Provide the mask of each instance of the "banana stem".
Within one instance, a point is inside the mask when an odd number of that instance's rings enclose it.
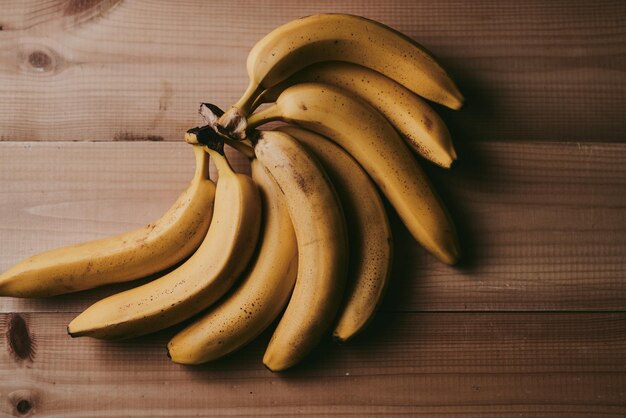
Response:
[[[272,88],[264,90],[258,95],[250,107],[250,114],[254,112],[257,108],[264,104],[268,103],[272,103],[276,101],[279,95],[287,86],[283,87],[284,82]]]
[[[204,151],[203,146],[197,145],[193,145],[193,149],[195,154],[196,163],[196,167],[194,177],[199,178],[205,179],[209,178],[209,155]]]
[[[276,103],[266,108],[249,116],[247,126],[248,129],[253,129],[268,122],[278,120],[282,118],[282,113],[279,106]]]
[[[221,153],[205,145],[204,149],[210,156],[213,159],[219,175],[220,176],[231,174],[234,172],[231,166],[223,153]]]
[[[250,111],[253,112],[260,106],[265,103],[270,101],[265,99],[265,94],[267,91],[266,89],[264,92],[259,95],[251,105],[250,107]]]
[[[255,154],[254,149],[251,145],[250,140],[237,141],[230,138],[224,135],[224,136],[220,135],[224,141],[224,143],[232,147],[243,154],[249,159],[255,158]]]
[[[240,111],[244,116],[248,116],[252,109],[250,108],[258,96],[264,91],[264,87],[251,80],[246,90],[242,96],[233,106],[234,107],[240,110]]]
[[[280,83],[274,86],[264,90],[259,94],[251,105],[250,113],[253,113],[257,108],[263,104],[276,102],[281,93],[289,87],[295,84],[298,81],[292,77],[287,79]]]

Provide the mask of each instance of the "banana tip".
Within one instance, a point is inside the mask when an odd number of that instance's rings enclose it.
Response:
[[[456,252],[458,253],[447,255],[445,259],[444,257],[441,261],[451,266],[453,266],[459,263],[461,256],[459,252]]]
[[[71,338],[75,338],[79,336],[74,332],[72,332],[69,325],[66,328],[67,333]]]
[[[277,373],[282,372],[286,370],[291,367],[291,365],[284,362],[278,361],[273,361],[267,358],[264,358],[262,362],[266,369],[273,373]]]
[[[91,330],[83,324],[77,323],[75,322],[78,317],[73,320],[67,325],[67,334],[73,338],[85,336],[93,336],[89,334]]]
[[[450,159],[434,161],[432,161],[435,165],[441,168],[448,170],[450,170],[455,164],[456,159],[454,158],[455,159],[450,158]]]
[[[273,373],[277,373],[281,371],[282,370],[273,368],[264,362],[263,363],[263,364],[267,370],[268,370]]]
[[[465,98],[461,93],[457,91],[457,93],[453,99],[449,104],[449,107],[454,110],[460,110],[463,106],[465,102]]]
[[[340,344],[346,343],[349,339],[350,337],[343,336],[340,334],[336,332],[332,335],[333,342]]]
[[[193,145],[199,145],[199,142],[196,134],[191,132],[186,132],[184,138],[185,142],[186,142]]]

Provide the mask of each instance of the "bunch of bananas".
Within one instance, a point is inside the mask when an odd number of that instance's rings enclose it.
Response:
[[[389,27],[361,17],[341,14],[321,14],[295,20],[272,31],[253,47],[246,62],[251,83],[241,98],[224,113],[214,105],[203,105],[201,112],[208,123],[185,134],[196,155],[196,172],[188,188],[162,218],[144,228],[110,238],[46,252],[24,260],[0,276],[0,295],[19,297],[46,297],[144,277],[179,265],[152,281],[100,300],[78,315],[68,326],[69,335],[111,339],[136,337],[194,318],[168,344],[169,357],[176,363],[195,364],[217,359],[249,343],[283,313],[262,360],[271,371],[285,370],[301,361],[329,331],[345,342],[365,328],[379,306],[390,276],[393,249],[389,221],[380,191],[385,196],[416,240],[441,261],[453,265],[460,255],[454,224],[411,151],[447,169],[457,157],[447,128],[424,98],[457,110],[464,100],[450,77],[424,48]],[[234,171],[223,154],[225,143],[251,157],[251,177]],[[209,157],[219,171],[216,184],[208,176]],[[276,119],[283,122],[268,129],[256,129]]]

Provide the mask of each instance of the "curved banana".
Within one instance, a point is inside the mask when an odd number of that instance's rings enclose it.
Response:
[[[338,61],[328,61],[312,65],[301,70],[282,82],[263,92],[254,104],[253,109],[264,103],[274,102],[283,90],[293,85],[305,82],[317,82],[337,86],[365,100],[386,117],[406,140],[408,144],[423,157],[444,168],[449,168],[457,157],[449,132],[444,122],[428,103],[398,83],[376,71],[356,64]]]
[[[367,174],[348,153],[324,137],[310,131],[292,126],[277,127],[278,131],[289,134],[305,146],[323,165],[338,193],[344,211],[351,215],[346,217],[350,247],[348,279],[344,304],[340,310],[333,334],[339,341],[347,341],[364,329],[373,317],[383,297],[390,276],[392,264],[392,239],[390,226],[383,202],[375,186]]]
[[[261,203],[257,187],[250,177],[233,172],[224,156],[207,149],[215,162],[219,176],[216,190],[214,215],[206,237],[198,249],[187,261],[171,272],[147,284],[104,298],[89,307],[69,324],[68,333],[72,336],[89,336],[102,339],[124,338],[147,334],[181,322],[211,305],[227,291],[246,267],[254,251],[259,232]]]
[[[197,249],[207,232],[212,215],[215,190],[215,184],[208,179],[209,167],[209,157],[201,147],[194,147],[196,162],[196,171],[191,183],[174,204],[159,220],[142,228],[116,236],[52,250],[33,256],[19,263],[0,276],[0,296],[27,297],[45,297],[88,289],[107,284],[134,280],[169,268],[187,257]]]
[[[185,364],[199,364],[217,359],[249,343],[271,324],[282,311],[289,299],[295,282],[297,270],[297,247],[295,235],[283,195],[257,160],[251,162],[252,176],[261,191],[263,206],[263,223],[260,247],[251,268],[234,291],[212,308],[200,318],[174,336],[168,344],[168,354],[174,362]]]
[[[276,182],[283,193],[296,235],[298,250],[298,271],[294,291],[284,314],[271,339],[263,359],[264,364],[272,371],[284,370],[296,364],[310,352],[332,325],[342,300],[347,271],[348,249],[345,220],[340,201],[332,184],[318,161],[289,135],[280,132],[266,131],[261,133],[255,149],[258,160]]]
[[[443,262],[453,264],[458,260],[459,254],[458,240],[454,226],[442,203],[434,191],[425,174],[395,130],[381,114],[365,102],[351,97],[340,88],[318,83],[303,83],[288,88],[282,92],[276,103],[251,115],[248,121],[249,129],[273,120],[291,122],[330,138],[347,151],[360,163],[387,197],[413,236],[420,244]]]
[[[244,94],[237,102],[221,119],[222,126],[227,127],[237,114],[249,115],[251,105],[262,91],[279,83],[306,66],[323,61],[345,61],[359,64],[377,71],[396,81],[420,96],[454,109],[460,108],[464,99],[454,82],[432,55],[425,48],[401,33],[381,23],[361,17],[347,14],[318,14],[290,21],[275,29],[260,40],[251,50],[247,59],[247,67],[250,83]]]

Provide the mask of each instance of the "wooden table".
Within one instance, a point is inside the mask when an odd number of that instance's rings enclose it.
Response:
[[[167,209],[191,177],[194,157],[182,140],[184,130],[201,123],[196,106],[204,100],[226,107],[240,95],[248,82],[244,64],[249,48],[273,27],[297,17],[323,11],[352,12],[387,23],[429,47],[452,73],[468,99],[460,113],[437,108],[451,129],[461,158],[458,166],[448,172],[427,165],[427,171],[453,214],[466,256],[461,264],[451,268],[438,263],[413,242],[394,215],[393,224],[397,250],[392,281],[380,313],[366,333],[350,344],[337,345],[327,339],[303,365],[281,375],[272,374],[260,364],[270,332],[263,334],[254,344],[221,361],[201,367],[182,367],[167,360],[164,345],[175,330],[122,343],[69,338],[64,330],[69,320],[95,300],[129,286],[118,286],[43,300],[0,299],[0,415],[71,417],[100,416],[312,416],[325,415],[488,416],[624,417],[626,413],[626,4],[622,1],[433,2],[421,1],[321,1],[309,6],[280,1],[23,0],[0,0],[0,271],[35,252],[118,233],[148,223]],[[25,344],[21,357],[8,350],[11,337]]]

